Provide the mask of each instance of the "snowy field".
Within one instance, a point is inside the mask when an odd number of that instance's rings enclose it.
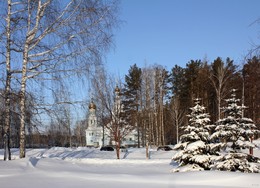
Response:
[[[127,153],[121,152],[121,160],[117,160],[115,151],[99,151],[99,149],[83,148],[76,148],[72,149],[66,148],[52,148],[50,149],[28,149],[26,159],[18,159],[19,149],[12,149],[12,156],[13,160],[9,161],[3,161],[3,150],[0,150],[0,187],[3,188],[55,188],[84,188],[88,187],[97,188],[161,188],[212,187],[230,187],[260,188],[260,174],[252,174],[233,172],[207,171],[198,172],[170,173],[175,164],[171,162],[171,158],[176,151],[161,151],[151,150],[151,159],[145,160],[145,149],[129,149]],[[260,149],[255,149],[254,154],[260,158]]]

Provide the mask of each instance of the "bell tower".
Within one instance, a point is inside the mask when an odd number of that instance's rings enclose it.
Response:
[[[114,103],[115,101],[114,108],[114,112],[115,114],[119,114],[120,113],[122,109],[120,108],[122,108],[121,105],[120,94],[120,90],[118,86],[117,85],[114,91],[115,93],[115,99]]]
[[[102,127],[98,126],[97,118],[96,113],[96,106],[92,98],[91,101],[89,105],[88,125],[87,129],[86,130],[86,145],[92,147],[97,147],[102,145]]]
[[[97,123],[96,110],[96,106],[93,101],[93,99],[91,99],[91,101],[89,105],[89,110],[88,125],[90,127],[97,127]]]

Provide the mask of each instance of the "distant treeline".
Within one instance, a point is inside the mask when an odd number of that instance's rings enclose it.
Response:
[[[241,99],[240,104],[247,107],[243,115],[253,120],[255,124],[260,125],[260,59],[258,55],[246,60],[245,64],[239,66],[235,65],[233,60],[227,58],[224,60],[219,57],[212,62],[197,60],[192,60],[187,63],[185,68],[176,65],[169,71],[160,65],[156,65],[148,67],[139,68],[136,64],[130,67],[128,75],[125,76],[125,83],[122,90],[123,99],[128,109],[126,111],[132,118],[130,123],[137,125],[140,137],[140,144],[144,145],[148,139],[151,143],[155,145],[172,144],[176,143],[178,138],[181,134],[181,127],[187,124],[187,116],[190,107],[194,106],[194,99],[200,98],[202,103],[206,107],[206,111],[210,114],[211,123],[215,123],[219,119],[224,117],[222,107],[226,106],[225,99],[229,98],[231,89],[237,89],[236,94],[239,99]]]

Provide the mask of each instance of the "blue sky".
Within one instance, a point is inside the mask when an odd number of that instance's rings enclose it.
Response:
[[[260,0],[121,0],[120,9],[120,19],[124,21],[120,29],[116,30],[115,35],[115,48],[108,55],[106,61],[109,71],[116,74],[121,77],[128,73],[130,66],[136,63],[140,67],[153,64],[159,64],[164,66],[169,70],[176,64],[183,67],[192,59],[208,59],[210,62],[219,56],[223,58],[230,57],[238,64],[242,63],[244,57],[250,49],[253,42],[260,44],[260,24],[252,24],[256,19],[260,18]]]

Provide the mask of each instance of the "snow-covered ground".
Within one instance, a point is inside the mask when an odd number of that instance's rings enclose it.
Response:
[[[179,187],[183,188],[190,187],[235,187],[260,188],[260,174],[252,174],[233,172],[207,171],[198,172],[170,173],[175,164],[171,162],[171,158],[176,151],[161,151],[151,150],[151,159],[145,160],[145,149],[129,149],[128,153],[121,152],[121,159],[117,161],[115,152],[107,151],[99,151],[99,149],[83,148],[52,148],[50,149],[27,149],[27,158],[23,159],[18,158],[19,153],[18,149],[12,149],[13,160],[9,161],[3,161],[3,150],[0,150],[0,187],[7,188],[35,188],[56,188],[60,187],[65,188],[78,188],[82,187],[103,188],[129,188],[139,187],[142,188],[174,188]],[[255,149],[254,154],[260,158],[260,149]]]

